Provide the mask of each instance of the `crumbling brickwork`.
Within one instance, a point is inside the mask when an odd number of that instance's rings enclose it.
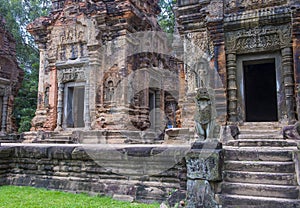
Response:
[[[0,16],[0,112],[1,134],[12,133],[17,131],[15,123],[13,117],[13,111],[14,99],[17,94],[22,82],[24,74],[23,70],[18,66],[16,55],[16,45],[15,41],[13,37],[5,28],[5,19]]]

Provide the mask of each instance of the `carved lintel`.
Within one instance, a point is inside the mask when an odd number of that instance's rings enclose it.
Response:
[[[236,32],[228,32],[226,35],[226,48],[228,53],[233,52],[239,53],[243,53],[256,52],[261,50],[265,51],[272,50],[278,50],[278,49],[291,46],[291,29],[290,25],[280,25],[282,26],[273,27],[269,26],[252,28],[248,30],[240,30]]]
[[[72,67],[74,68],[70,68],[59,70],[58,73],[58,82],[61,83],[73,82],[80,81],[85,81],[86,79],[85,73],[83,68],[78,68]]]
[[[287,0],[225,0],[224,3],[226,12],[228,13],[234,11],[243,9],[250,10],[259,9],[271,6],[278,5],[282,5],[287,3]]]

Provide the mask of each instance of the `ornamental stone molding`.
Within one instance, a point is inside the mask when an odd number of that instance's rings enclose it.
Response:
[[[230,32],[226,33],[226,49],[227,53],[234,52],[242,54],[243,53],[247,53],[259,51],[277,50],[281,48],[291,47],[291,25],[282,25],[275,27],[270,26],[258,27],[247,30],[243,29],[236,32]]]
[[[70,68],[59,70],[58,73],[58,82],[61,83],[72,82],[76,82],[85,81],[86,79],[85,73],[83,68],[79,68],[73,67],[74,68]]]

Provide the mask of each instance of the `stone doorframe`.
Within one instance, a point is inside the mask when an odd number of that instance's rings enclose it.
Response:
[[[72,87],[76,88],[77,87],[84,87],[84,89],[86,85],[85,82],[67,82],[69,83],[65,83],[64,88],[64,102],[63,106],[64,104],[63,117],[63,121],[62,125],[63,129],[71,128],[73,127],[67,127],[67,116],[68,112],[66,111],[68,111],[67,106],[68,105],[67,102],[69,102],[68,99],[69,95],[68,94],[68,88]],[[86,115],[86,110],[87,110],[84,106],[84,111],[83,116]],[[86,100],[87,99],[84,99],[84,104]],[[85,107],[85,104],[84,105]]]
[[[90,95],[89,97],[90,89],[88,86],[87,79],[86,77],[89,77],[85,74],[89,71],[83,66],[75,66],[71,67],[59,69],[58,70],[58,76],[57,74],[58,79],[57,84],[58,82],[58,91],[57,112],[57,125],[55,131],[58,131],[65,130],[63,125],[64,103],[64,94],[65,88],[68,83],[74,83],[79,84],[79,82],[81,86],[85,86],[84,97],[85,101],[89,101]],[[84,119],[85,127],[83,128],[89,129],[91,121],[90,120],[90,113],[89,102],[85,102],[84,107]]]
[[[247,55],[255,57],[259,59],[263,58],[265,54],[269,54],[277,52],[281,60],[282,71],[281,80],[282,80],[281,84],[284,92],[281,99],[286,110],[286,116],[289,123],[294,123],[296,119],[295,103],[295,99],[293,62],[293,58],[291,40],[291,25],[280,25],[276,26],[264,26],[247,29],[242,29],[231,32],[226,32],[225,36],[227,71],[227,84],[228,114],[228,123],[236,123],[243,122],[243,116],[240,116],[239,110],[244,108],[239,106],[241,103],[239,93],[239,77],[238,72],[240,68],[239,63],[240,56]]]
[[[284,104],[282,99],[284,96],[284,91],[283,86],[279,83],[283,83],[282,71],[281,62],[282,64],[281,55],[278,51],[277,53],[263,54],[259,54],[245,55],[237,56],[237,99],[238,97],[237,106],[237,118],[240,123],[246,121],[246,109],[244,89],[245,89],[244,68],[243,66],[244,62],[263,62],[264,60],[268,60],[273,59],[275,63],[276,83],[277,105],[278,121],[280,121],[285,118],[284,117],[285,112],[286,114],[285,104]]]

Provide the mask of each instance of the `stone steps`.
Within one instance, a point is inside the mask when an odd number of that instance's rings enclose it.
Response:
[[[300,208],[300,198],[299,187],[297,181],[295,165],[293,157],[293,151],[297,150],[297,142],[283,139],[281,127],[276,123],[247,123],[239,127],[240,133],[237,140],[228,140],[224,146],[224,156],[223,181],[219,187],[219,191],[216,197],[224,208],[259,208]]]
[[[223,195],[218,195],[216,196],[218,200],[222,204],[224,208],[299,208],[300,206],[300,200],[290,199],[286,199],[274,197],[263,197],[244,195],[227,195],[221,194]]]
[[[49,144],[47,143],[62,144],[73,144],[75,143],[72,137],[70,136],[60,135],[56,135],[50,138],[43,139],[39,139],[35,141],[31,142],[34,143],[44,143],[45,145],[45,143]]]
[[[252,138],[250,139],[281,139],[283,138],[282,133],[282,127],[277,124],[269,123],[263,123],[259,124],[251,123],[246,123],[242,126],[239,126],[239,133],[240,131],[239,139],[244,139],[244,138],[248,139]]]
[[[257,133],[259,134],[240,134],[238,137],[238,139],[255,139],[259,140],[266,139],[281,140],[283,139],[283,136],[279,134],[275,133],[269,134],[266,133],[262,134]]]
[[[240,182],[244,183],[263,184],[284,185],[297,185],[297,183],[295,173],[279,173],[259,172],[252,172],[232,171],[226,171],[228,170],[224,171],[224,181],[227,182],[234,182],[232,183]]]
[[[86,136],[85,138],[79,141],[82,144],[106,144],[107,142],[105,137],[103,136],[104,137],[94,136]]]
[[[297,186],[290,186],[267,184],[261,184],[241,183],[228,183],[226,182],[222,184],[222,191],[227,193],[225,194],[236,195],[243,195],[247,196],[248,195],[253,196],[268,197],[285,198],[294,199],[298,199],[299,195],[299,190]]]
[[[251,128],[253,129],[247,127],[245,128],[240,127],[239,130],[241,135],[244,134],[276,134],[280,135],[282,131],[282,129],[281,128],[271,129],[262,129],[258,128],[260,129],[253,128],[255,129]]]
[[[269,172],[292,173],[295,171],[295,165],[293,161],[282,162],[274,161],[226,161],[224,167],[225,170],[237,171],[262,172]]]
[[[225,161],[229,161],[227,160],[234,161],[232,160],[239,161],[276,161],[280,162],[287,161],[293,161],[293,153],[290,148],[288,149],[278,149],[274,150],[273,148],[267,148],[269,147],[263,148],[255,148],[249,147],[251,148],[228,148],[225,150],[224,157]]]
[[[279,139],[273,140],[275,139],[240,139],[236,140],[231,140],[226,143],[226,145],[230,146],[245,147],[265,146],[278,147],[288,147],[297,146],[297,144],[296,142],[287,140]]]
[[[243,124],[238,127],[241,129],[246,129],[263,130],[272,130],[281,129],[281,124],[280,124],[277,122],[244,122]]]

